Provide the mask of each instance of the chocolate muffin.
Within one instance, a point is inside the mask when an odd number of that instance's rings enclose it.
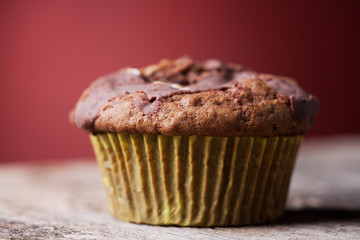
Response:
[[[304,135],[311,127],[319,107],[318,101],[313,95],[307,93],[291,78],[255,72],[236,64],[226,64],[218,60],[195,61],[187,56],[174,60],[163,60],[158,63],[141,69],[126,68],[98,79],[87,88],[80,98],[70,116],[72,123],[88,132],[95,151],[96,158],[101,168],[110,204],[110,210],[119,219],[132,222],[160,225],[205,226],[230,226],[256,224],[273,220],[280,216],[284,210],[289,182],[297,151]]]

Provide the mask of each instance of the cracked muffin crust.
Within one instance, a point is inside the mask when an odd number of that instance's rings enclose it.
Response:
[[[188,136],[194,135],[203,136],[280,136],[305,134],[310,128],[319,107],[318,99],[307,93],[291,78],[255,72],[236,64],[226,64],[218,60],[212,59],[200,62],[187,57],[182,57],[175,60],[165,59],[156,64],[139,69],[133,68],[125,68],[116,72],[100,78],[90,85],[83,93],[70,116],[70,121],[78,127],[93,132],[121,132],[175,136],[179,135]]]

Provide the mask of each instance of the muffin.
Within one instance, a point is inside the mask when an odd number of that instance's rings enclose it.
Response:
[[[317,99],[303,90],[293,79],[281,76],[259,73],[236,64],[226,63],[213,59],[200,62],[187,56],[174,60],[165,59],[156,64],[139,69],[135,68],[125,68],[96,80],[83,93],[70,115],[71,123],[88,132],[97,160],[102,172],[111,212],[118,219],[131,222],[159,225],[200,226],[234,226],[256,224],[271,221],[279,217],[284,211],[289,183],[297,151],[305,133],[310,129],[319,108]]]

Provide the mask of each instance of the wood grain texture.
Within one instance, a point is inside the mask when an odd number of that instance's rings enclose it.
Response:
[[[334,137],[326,139],[316,139],[307,141],[302,145],[296,165],[290,188],[286,214],[275,223],[260,226],[227,228],[189,228],[140,225],[118,221],[109,212],[105,193],[99,170],[94,160],[89,162],[77,161],[62,165],[56,164],[43,166],[37,165],[0,165],[0,239],[150,239],[278,239],[359,239],[360,233],[360,136],[356,137]]]

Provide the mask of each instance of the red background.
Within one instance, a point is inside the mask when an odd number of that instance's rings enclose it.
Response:
[[[306,89],[320,99],[322,107],[314,127],[309,136],[318,136],[347,133],[360,134],[359,95],[360,84],[359,75],[359,19],[359,9],[355,1],[204,1],[197,0],[185,1],[35,1],[9,1],[0,1],[0,129],[1,135],[0,162],[54,159],[67,159],[92,156],[92,151],[86,133],[68,124],[68,114],[83,90],[97,77],[125,66],[139,67],[156,62],[165,57],[174,58],[187,54],[201,60],[211,57],[239,63],[260,71],[292,76]]]

